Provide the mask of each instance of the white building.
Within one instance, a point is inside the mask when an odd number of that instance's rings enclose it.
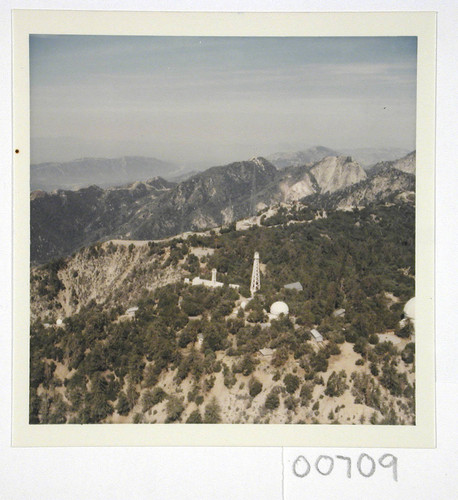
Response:
[[[126,310],[125,315],[129,316],[134,318],[137,311],[138,311],[138,307],[132,307]]]
[[[286,289],[296,290],[299,291],[303,291],[303,287],[301,283],[299,282],[294,282],[284,285],[285,290]]]
[[[212,276],[211,280],[201,279],[203,278],[197,277],[193,278],[191,282],[188,277],[184,279],[185,284],[190,284],[194,286],[201,285],[212,288],[216,288],[223,287],[224,283],[217,281],[216,277],[217,273],[217,269],[212,269]],[[233,284],[229,284],[228,287],[235,289],[239,289],[239,285]]]
[[[336,309],[333,313],[333,317],[341,317],[345,316],[345,309],[341,308],[340,309]]]
[[[321,342],[325,339],[323,337],[318,330],[312,328],[311,333],[316,342]]]
[[[274,319],[278,318],[283,313],[286,317],[289,313],[289,308],[288,306],[285,302],[279,301],[272,303],[270,310],[269,318]]]

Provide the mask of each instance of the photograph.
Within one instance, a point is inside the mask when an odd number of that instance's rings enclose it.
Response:
[[[30,35],[30,104],[31,138],[30,193],[30,424],[167,423],[415,425],[415,295],[416,37],[169,37]]]

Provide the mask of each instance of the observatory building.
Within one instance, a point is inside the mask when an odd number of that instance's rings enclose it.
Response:
[[[217,271],[214,267],[212,270],[212,279],[210,280],[203,279],[199,277],[193,278],[191,282],[188,277],[183,280],[187,284],[197,285],[201,285],[213,288],[223,287],[225,283],[219,282],[216,279]],[[239,289],[239,285],[233,284],[229,284],[229,288]]]
[[[285,316],[289,314],[289,309],[288,305],[284,302],[280,301],[277,301],[272,304],[270,308],[270,315],[271,319],[275,319],[279,317],[282,314],[286,315]]]
[[[415,297],[413,297],[405,304],[403,312],[404,318],[399,322],[399,326],[402,328],[408,324],[410,322],[413,327],[413,331],[415,332]],[[412,340],[415,340],[415,336],[416,335],[412,334]]]

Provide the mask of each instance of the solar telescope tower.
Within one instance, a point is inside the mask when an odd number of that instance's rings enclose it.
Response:
[[[254,258],[253,269],[252,273],[251,284],[250,288],[251,296],[253,297],[256,291],[260,290],[260,280],[259,259],[259,253],[255,251]]]

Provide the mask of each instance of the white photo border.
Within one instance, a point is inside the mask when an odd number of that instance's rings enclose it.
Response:
[[[430,448],[435,447],[434,290],[434,236],[435,90],[436,14],[432,12],[300,13],[235,13],[78,11],[14,10],[13,15],[13,235],[13,358],[12,445],[17,446],[299,446]],[[30,187],[29,34],[193,36],[415,36],[418,42],[417,80],[416,173],[416,426],[275,424],[145,424],[29,425],[29,347],[30,305],[29,301],[30,243]]]

